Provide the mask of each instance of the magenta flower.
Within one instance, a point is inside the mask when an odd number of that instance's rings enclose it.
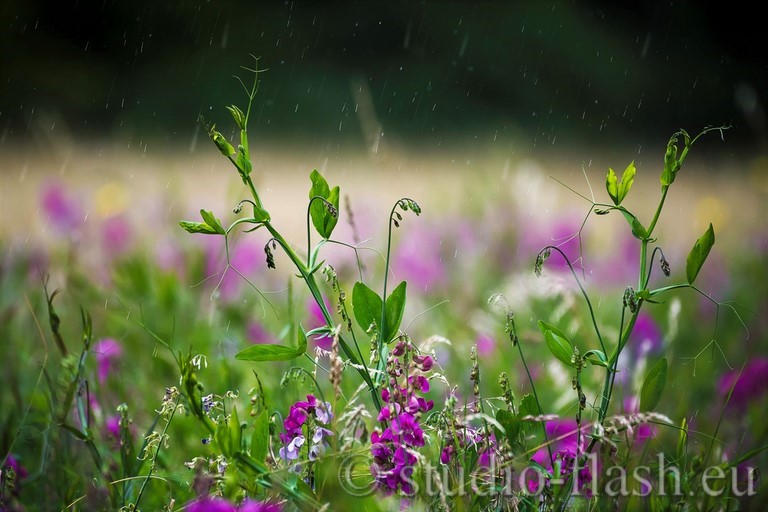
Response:
[[[251,321],[246,328],[247,340],[254,344],[268,344],[277,342],[276,338],[260,323],[255,321]]]
[[[239,512],[281,512],[282,508],[280,505],[272,503],[264,503],[255,501],[250,499],[246,499],[239,507]]]
[[[718,386],[720,396],[725,399],[733,386],[733,392],[730,400],[729,405],[737,409],[742,410],[746,409],[749,404],[761,402],[768,391],[768,358],[761,356],[756,356],[742,369],[740,376],[738,371],[729,372],[721,377]]]
[[[441,231],[434,226],[426,227],[420,224],[405,231],[393,257],[392,267],[396,275],[406,280],[415,287],[424,291],[431,291],[446,279],[447,271],[443,262],[442,247],[442,238]]]
[[[129,249],[133,240],[133,230],[127,218],[122,215],[118,215],[107,218],[104,222],[101,228],[101,235],[104,252],[113,256],[118,256],[127,252]]]
[[[100,339],[93,347],[92,351],[95,355],[98,368],[98,379],[100,383],[104,383],[115,364],[119,360],[123,353],[122,345],[116,340],[111,338]]]
[[[107,418],[105,422],[105,431],[109,439],[115,441],[119,441],[120,437],[120,421],[121,417],[118,413]]]
[[[302,448],[307,441],[303,430],[311,416],[317,424],[329,424],[333,418],[330,402],[319,402],[313,395],[307,395],[307,401],[299,401],[292,405],[288,415],[283,422],[285,432],[280,434],[280,438],[283,445],[279,450],[280,457],[287,462],[298,459]],[[326,438],[333,435],[332,431],[319,426],[315,426],[312,435],[308,451],[309,460],[315,460],[323,454],[328,446],[328,442]]]
[[[327,323],[320,307],[314,299],[311,297],[307,303],[307,310],[309,314],[308,322],[309,330],[325,326]],[[330,350],[333,340],[332,336],[326,335],[321,336],[314,336],[313,341],[316,346],[324,350]],[[328,302],[324,297],[323,300],[328,311],[333,311]]]
[[[479,334],[476,338],[475,343],[477,347],[478,355],[482,357],[487,357],[493,355],[495,350],[495,339],[491,336],[487,334]]]
[[[81,225],[84,220],[84,215],[77,200],[69,195],[62,184],[54,183],[46,186],[41,195],[41,206],[43,211],[47,218],[47,222],[57,230],[64,234],[69,234]]]
[[[204,497],[204,498],[197,500],[188,507],[188,512],[237,512],[237,508],[231,503],[221,498]]]
[[[652,316],[645,312],[641,312],[638,316],[632,333],[630,342],[636,356],[643,357],[660,352],[663,348],[663,337],[660,329]]]

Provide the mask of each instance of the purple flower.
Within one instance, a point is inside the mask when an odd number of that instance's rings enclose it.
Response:
[[[65,234],[69,234],[82,224],[84,219],[84,215],[77,200],[69,196],[63,185],[58,183],[48,184],[42,192],[41,197],[41,203],[42,209],[47,217],[47,221],[56,229]]]
[[[100,383],[104,383],[114,366],[116,361],[122,356],[123,352],[122,346],[117,340],[110,338],[105,338],[97,342],[91,350],[95,355],[98,368],[98,379]]]
[[[657,353],[663,349],[663,340],[662,333],[652,316],[645,312],[641,312],[638,316],[631,337],[631,342],[636,356],[641,357]]]
[[[279,449],[279,456],[285,460],[288,461],[297,459],[299,456],[299,451],[306,441],[303,435],[297,435],[290,440],[287,445]]]
[[[405,231],[400,243],[394,255],[392,266],[396,274],[424,291],[429,291],[445,280],[447,274],[442,255],[442,236],[440,230],[433,226],[426,227],[419,224]]]
[[[101,228],[101,232],[102,244],[105,252],[113,256],[118,256],[128,251],[133,239],[133,229],[125,216],[120,215],[107,218],[104,222]]]
[[[118,413],[107,418],[105,422],[105,429],[107,437],[115,441],[119,441],[120,437],[120,421],[121,417]]]
[[[254,344],[268,344],[277,342],[276,338],[260,323],[255,321],[253,321],[248,324],[246,331],[248,340]]]
[[[239,507],[239,512],[282,512],[282,507],[277,504],[257,502],[256,500],[246,499]]]
[[[478,353],[479,356],[484,357],[493,356],[495,349],[495,339],[491,336],[487,334],[479,334],[476,338],[475,342],[477,347]]]
[[[577,437],[578,427],[576,421],[572,419],[563,418],[555,420],[551,420],[546,423],[546,429],[547,437],[550,442],[550,449],[553,454],[559,451],[568,450],[575,453],[577,450]],[[545,447],[536,452],[531,458],[541,466],[551,468],[551,461],[547,460],[549,456],[549,450]]]
[[[733,389],[729,405],[737,409],[742,410],[746,409],[749,404],[761,401],[768,390],[768,357],[757,356],[744,367],[740,375],[738,371],[729,372],[721,377],[718,386],[720,396],[725,399],[733,386]]]
[[[326,321],[321,308],[314,299],[309,299],[306,306],[309,313],[308,325],[310,330],[328,325]],[[316,346],[324,350],[330,350],[333,339],[331,335],[313,336],[313,341]],[[327,299],[323,298],[327,310],[332,311]]]
[[[237,512],[237,508],[232,504],[224,499],[218,498],[205,497],[194,502],[187,508],[187,512]]]

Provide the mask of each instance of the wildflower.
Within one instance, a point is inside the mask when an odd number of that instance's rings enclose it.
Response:
[[[100,383],[104,383],[117,360],[122,356],[123,352],[122,346],[117,340],[110,338],[106,338],[98,341],[94,346],[92,350],[96,358],[98,369],[98,379]]]
[[[130,248],[133,238],[133,229],[126,217],[121,215],[108,217],[103,223],[101,227],[101,239],[104,251],[113,256],[118,256],[127,252]]]
[[[651,315],[641,311],[636,321],[631,337],[631,342],[634,347],[635,353],[639,356],[646,356],[660,351],[663,347],[663,338],[662,333],[658,325]]]
[[[284,446],[279,449],[279,455],[283,460],[290,461],[299,459],[301,448],[306,444],[307,440],[303,430],[306,425],[308,429],[310,420],[316,424],[327,425],[332,421],[333,417],[330,403],[318,401],[316,396],[309,394],[306,401],[299,401],[291,406],[289,413],[283,422],[285,432],[280,434],[280,438]],[[324,454],[328,445],[327,437],[333,436],[333,432],[326,428],[315,425],[312,431],[311,441],[308,450],[309,460],[315,460]]]
[[[740,374],[737,370],[724,375],[720,378],[718,387],[720,396],[726,398],[732,387],[733,389],[730,400],[728,405],[741,410],[746,409],[749,404],[754,403],[761,403],[761,401],[768,391],[768,358],[757,356],[750,361],[743,369]]]
[[[73,197],[69,196],[63,185],[59,184],[49,184],[43,191],[41,195],[41,204],[43,212],[46,214],[48,222],[56,229],[65,234],[70,234],[83,222],[84,216],[78,202]]]

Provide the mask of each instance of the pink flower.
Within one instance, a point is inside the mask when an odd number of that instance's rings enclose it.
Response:
[[[46,186],[41,195],[41,206],[43,211],[47,218],[48,223],[63,234],[69,234],[82,224],[84,219],[84,215],[77,200],[69,195],[62,184],[58,183],[53,183]]]
[[[435,226],[425,227],[420,225],[407,229],[394,254],[392,267],[396,275],[406,280],[416,288],[426,292],[432,290],[445,280],[447,272],[443,262],[441,233]]]
[[[493,355],[495,347],[495,339],[491,336],[487,334],[481,333],[476,338],[476,344],[479,356],[483,357],[487,357]]]
[[[738,371],[729,372],[721,377],[719,383],[719,394],[724,400],[733,386],[733,392],[728,406],[743,410],[751,403],[760,402],[764,397],[768,391],[768,357],[757,356],[744,367],[740,374]]]
[[[197,500],[188,507],[188,512],[237,512],[237,508],[232,503],[220,498],[216,498],[204,497],[204,498]]]
[[[277,342],[276,338],[259,322],[251,321],[246,328],[248,341],[254,344],[268,344]]]
[[[98,379],[100,383],[104,383],[115,364],[123,354],[123,349],[120,343],[114,339],[110,338],[102,339],[93,346],[92,351],[95,355],[98,368]]]
[[[111,440],[118,441],[120,438],[120,420],[121,418],[119,414],[118,414],[107,417],[105,424],[105,430],[108,436]]]
[[[128,251],[133,240],[133,230],[127,218],[121,215],[117,215],[107,218],[104,222],[101,229],[101,235],[103,247],[105,252],[113,256],[118,256]]]

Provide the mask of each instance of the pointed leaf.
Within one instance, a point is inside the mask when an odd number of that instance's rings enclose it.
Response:
[[[619,197],[619,192],[617,178],[615,171],[611,168],[609,168],[606,178],[606,188],[608,193],[614,204],[618,206],[620,204]]]
[[[662,358],[647,373],[641,390],[640,403],[640,410],[645,412],[652,411],[658,404],[660,400],[666,383],[667,375],[667,362],[666,358]]]
[[[230,444],[233,455],[237,453],[241,450],[242,436],[242,431],[240,421],[238,415],[236,406],[233,406],[228,425],[229,430]]]
[[[196,222],[190,221],[179,221],[179,225],[189,233],[198,234],[205,234],[220,235],[216,230],[205,223]]]
[[[200,212],[201,216],[207,225],[211,227],[217,233],[222,235],[227,234],[225,230],[218,219],[214,216],[212,212],[201,209]]]
[[[519,445],[519,436],[521,425],[521,423],[516,416],[507,410],[502,409],[497,412],[495,419],[504,429],[503,436],[507,438],[509,442],[513,447]],[[501,437],[502,433],[497,431],[497,438]]]
[[[567,341],[570,346],[573,346],[573,344],[565,333],[555,326],[549,323],[542,320],[538,320],[538,326],[540,331],[544,336],[547,331],[551,331]]]
[[[306,336],[302,329],[298,329],[298,344],[297,348],[274,344],[258,344],[247,348],[235,355],[236,359],[244,361],[260,362],[269,361],[282,361],[291,360],[301,356],[306,352],[307,344]]]
[[[707,230],[695,243],[687,258],[686,267],[686,274],[689,285],[693,283],[707,258],[710,251],[715,242],[715,235],[711,222]]]
[[[547,346],[554,356],[567,366],[572,367],[574,366],[572,360],[573,349],[568,340],[548,329],[544,335]]]
[[[254,422],[254,431],[251,438],[251,444],[250,449],[252,458],[260,462],[264,462],[268,453],[269,437],[269,416],[266,411],[262,411],[256,418]]]
[[[328,207],[323,201],[317,200],[312,201],[310,208],[310,215],[314,226],[318,233],[324,238],[329,238],[338,220],[339,191],[339,187],[330,188],[326,180],[317,170],[313,170],[310,176],[312,184],[309,194],[310,201],[316,197],[320,197],[326,200],[335,208],[336,214],[330,211]]]
[[[635,173],[636,175],[636,169],[633,160],[627,167],[624,171],[622,175],[621,181],[618,186],[618,201],[617,205],[621,203],[625,199],[629,192],[633,184]]]
[[[356,282],[353,288],[352,305],[355,318],[359,326],[365,331],[369,329],[372,323],[378,326],[382,309],[382,299],[371,289],[361,282]]]
[[[404,281],[397,286],[386,300],[385,311],[386,320],[385,321],[385,328],[382,334],[382,339],[389,343],[392,339],[398,335],[398,330],[401,323],[404,311],[406,299],[406,289],[407,283]]]

